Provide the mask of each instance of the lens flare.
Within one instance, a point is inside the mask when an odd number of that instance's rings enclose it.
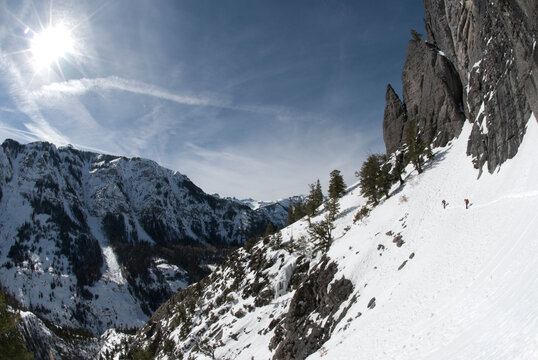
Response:
[[[35,34],[32,40],[30,49],[32,53],[33,60],[33,64],[36,70],[49,68],[51,65],[67,55],[74,52],[74,40],[71,34],[71,31],[63,25],[59,24],[45,29],[39,33]]]

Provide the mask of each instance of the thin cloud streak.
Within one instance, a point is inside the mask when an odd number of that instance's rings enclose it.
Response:
[[[8,79],[8,90],[13,101],[17,108],[26,115],[34,123],[25,123],[24,126],[37,137],[50,142],[58,144],[66,144],[70,142],[48,123],[41,113],[39,107],[35,102],[26,89],[22,86],[23,82],[21,74],[17,68],[3,59],[0,59],[0,71],[5,74],[5,78]]]
[[[0,122],[0,138],[11,138],[14,140],[28,142],[38,141],[40,139],[32,132],[27,131],[8,126],[7,126]]]
[[[211,106],[221,107],[227,105],[215,100],[203,97],[198,97],[179,95],[158,87],[138,81],[125,79],[115,76],[110,77],[89,79],[87,78],[62,82],[58,82],[43,86],[39,90],[29,93],[35,99],[61,97],[61,95],[74,96],[78,96],[90,91],[107,90],[119,90],[141,95],[145,95],[154,97],[184,105]]]
[[[220,100],[216,97],[183,95],[175,93],[163,88],[157,86],[134,80],[130,80],[115,76],[103,78],[86,78],[61,82],[57,82],[43,86],[40,89],[30,92],[30,96],[36,100],[51,99],[60,99],[64,96],[79,96],[92,91],[97,92],[101,90],[114,90],[123,91],[135,94],[148,96],[177,103],[181,105],[185,105],[222,108],[232,110],[260,114],[271,115],[281,121],[308,119],[326,120],[318,115],[310,114],[300,114],[281,106],[255,105],[235,105],[227,101]]]

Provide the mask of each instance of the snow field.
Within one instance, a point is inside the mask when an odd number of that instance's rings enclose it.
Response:
[[[538,207],[538,162],[535,155],[538,138],[538,125],[533,115],[528,123],[526,135],[515,158],[507,161],[495,174],[484,173],[477,179],[478,172],[465,154],[471,125],[467,122],[461,135],[445,148],[436,150],[436,157],[423,174],[409,173],[404,188],[393,188],[394,195],[374,209],[364,223],[356,224],[332,245],[328,255],[339,263],[338,279],[343,276],[351,280],[359,297],[323,348],[308,358],[350,359],[350,354],[368,359],[538,359]],[[343,209],[362,203],[355,188],[341,202]],[[338,222],[337,232],[350,223],[349,214]],[[392,240],[399,232],[405,243],[399,248]],[[376,305],[372,310],[366,306],[374,296]],[[470,209],[465,209],[464,198],[470,199]],[[440,205],[443,199],[448,202],[446,210]],[[377,250],[380,243],[385,249]]]

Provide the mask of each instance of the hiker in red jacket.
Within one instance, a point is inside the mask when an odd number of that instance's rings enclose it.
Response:
[[[464,199],[465,204],[466,208],[467,210],[468,208],[469,200],[468,199]]]
[[[444,200],[442,200],[442,205],[445,210],[446,207],[446,201]]]

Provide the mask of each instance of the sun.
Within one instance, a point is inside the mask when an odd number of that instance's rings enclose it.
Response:
[[[53,64],[57,64],[60,59],[65,57],[69,54],[74,53],[75,46],[75,42],[70,29],[62,24],[58,24],[44,29],[40,33],[35,33],[31,42],[30,49],[32,56],[32,64],[36,70],[49,69]]]

